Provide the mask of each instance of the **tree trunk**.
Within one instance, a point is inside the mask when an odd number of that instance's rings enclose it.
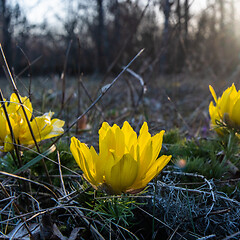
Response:
[[[105,70],[106,66],[105,62],[104,45],[104,13],[103,4],[103,0],[97,0],[98,19],[97,38],[97,42],[98,60],[98,72],[103,73]]]
[[[115,42],[118,47],[119,41],[120,29],[119,16],[120,18],[119,4],[118,0],[115,0],[114,13],[114,17],[115,33]]]
[[[11,13],[8,8],[7,10],[6,4],[6,0],[1,0],[0,2],[0,6],[2,25],[2,43],[5,55],[10,68],[12,65],[12,46],[11,42],[12,38],[10,29],[11,19]]]
[[[234,38],[236,32],[235,23],[235,13],[236,15],[235,8],[235,0],[231,0],[230,5],[231,3],[231,20],[232,32]]]
[[[164,74],[166,71],[167,66],[168,50],[169,31],[169,19],[170,15],[171,7],[169,0],[165,0],[160,3],[162,3],[162,7],[165,19],[164,22],[164,26],[162,44],[162,53],[160,59],[160,73]]]
[[[186,50],[188,46],[188,33],[189,17],[189,0],[185,0],[184,7],[184,27],[185,31],[184,38],[184,43]]]
[[[224,0],[219,0],[220,10],[220,31],[223,31],[224,30],[225,16],[225,5],[224,7],[225,3],[224,5]]]
[[[182,44],[182,22],[181,5],[181,1],[179,0],[177,0],[176,12],[177,18],[177,32],[176,41],[177,41],[176,46],[177,47],[176,52],[174,57],[176,57],[174,70],[178,72],[181,71],[182,67],[184,63],[184,52]]]

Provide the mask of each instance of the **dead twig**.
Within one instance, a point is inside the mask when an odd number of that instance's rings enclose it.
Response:
[[[238,232],[237,232],[231,235],[226,237],[227,238],[221,239],[224,240],[228,240],[240,235],[240,231]]]
[[[19,149],[17,144],[16,143],[16,139],[15,139],[13,130],[11,124],[8,114],[5,104],[5,102],[3,96],[1,88],[0,90],[0,99],[2,103],[1,105],[3,108],[4,112],[8,125],[11,135],[12,139],[12,143],[14,146],[16,154],[18,161],[19,167],[22,167],[22,163],[20,154],[19,153]]]
[[[38,152],[40,153],[40,149],[38,145],[35,137],[30,123],[30,118],[29,120],[23,103],[22,102],[20,95],[14,80],[13,78],[7,62],[3,49],[1,43],[0,45],[0,49],[1,55],[5,65],[5,69],[7,73],[6,75],[10,82],[13,88],[13,90],[17,97],[22,109],[26,120],[33,140]],[[52,184],[47,167],[45,162],[43,158],[42,161],[41,159],[45,172],[50,184],[52,185]]]
[[[61,165],[60,157],[59,152],[58,150],[57,153],[58,164],[60,177],[62,188],[64,195],[65,196],[67,196],[67,192],[65,186],[62,174]]]
[[[200,175],[196,173],[192,173],[176,172],[169,171],[165,171],[163,172],[170,174],[168,173],[173,174],[187,176],[195,177],[200,178],[204,180],[204,182],[206,182],[209,187],[210,193],[211,191],[212,199],[212,204],[209,211],[206,215],[207,216],[212,210],[216,201],[215,196],[212,185],[203,175]]]
[[[128,36],[124,42],[121,46],[122,46],[118,54],[111,64],[108,68],[105,75],[104,76],[102,81],[101,86],[103,86],[106,80],[108,75],[117,63],[120,58],[124,52],[124,51],[128,45],[128,44],[132,39],[138,29],[143,18],[149,5],[150,1],[151,0],[148,0],[148,1],[143,10],[142,11],[142,12],[135,27],[135,31],[131,32]]]
[[[139,207],[140,206],[134,204],[135,207],[139,209],[145,214],[153,218],[160,223],[169,229],[173,231],[174,231],[174,229],[164,222],[154,216],[143,209]],[[177,236],[178,234],[180,238],[181,236],[181,239],[187,240],[184,236],[177,232],[176,231]]]
[[[200,238],[196,239],[199,240],[206,240],[214,238],[216,238],[216,235],[214,234]]]
[[[65,103],[65,86],[66,72],[68,60],[69,55],[72,43],[72,40],[69,41],[71,42],[69,42],[67,50],[64,64],[64,68],[62,74],[61,73],[62,89],[62,93],[61,106],[60,115],[63,110]]]
[[[25,178],[21,176],[19,176],[9,173],[2,171],[0,171],[0,175],[8,176],[9,177],[20,180],[26,181],[40,186],[46,189],[51,192],[51,194],[55,197],[53,198],[57,199],[57,197],[55,193],[49,188],[45,185],[41,183],[33,181],[33,180]]]
[[[30,237],[30,239],[33,239],[32,233],[31,232],[27,224],[27,223],[23,217],[22,217],[20,212],[17,206],[14,201],[12,202],[15,209],[17,213],[21,219],[22,221],[22,225],[24,225]],[[3,185],[1,181],[0,183],[0,187],[2,190],[4,194],[7,198],[10,198],[11,197]]]
[[[21,52],[24,56],[27,62],[27,67],[29,70],[29,75],[28,73],[29,79],[29,85],[28,92],[29,98],[31,101],[32,91],[31,93],[32,79],[32,74],[31,63],[28,58],[26,54],[23,50],[18,44],[17,46]]]
[[[99,102],[102,98],[110,89],[120,77],[129,67],[142,53],[145,50],[143,49],[138,52],[138,53],[124,68],[111,83],[106,85],[101,89],[101,93],[100,94],[88,108],[72,123],[65,131],[62,135],[59,135],[51,145],[55,144],[57,141],[67,133],[68,133],[73,126],[85,115]]]

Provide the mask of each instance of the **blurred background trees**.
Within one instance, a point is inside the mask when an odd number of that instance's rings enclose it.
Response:
[[[20,73],[23,69],[30,65],[36,75],[57,74],[61,75],[65,63],[67,73],[73,75],[98,73],[103,74],[113,71],[117,71],[129,61],[141,48],[145,48],[144,57],[136,65],[140,73],[153,72],[164,74],[180,73],[185,71],[218,74],[228,74],[238,69],[240,48],[238,26],[240,22],[238,18],[239,4],[236,0],[207,0],[204,9],[199,9],[198,5],[202,0],[190,1],[186,0],[81,0],[61,1],[64,11],[60,10],[53,21],[57,24],[49,24],[48,19],[36,24],[28,20],[29,9],[23,4],[19,4],[13,1],[0,0],[0,40],[10,65],[16,75]]]

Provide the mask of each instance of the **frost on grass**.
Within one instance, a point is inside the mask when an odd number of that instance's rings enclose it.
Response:
[[[223,182],[205,179],[202,175],[194,174],[186,174],[182,172],[171,172],[165,171],[165,173],[161,180],[151,184],[151,190],[153,197],[155,194],[155,216],[165,223],[167,231],[172,234],[174,229],[180,229],[180,232],[189,232],[199,237],[207,236],[214,233],[215,237],[224,237],[232,235],[239,231],[240,203],[235,199],[230,197],[225,193],[219,190],[222,185],[229,185],[229,181]],[[153,202],[147,205],[149,213],[152,213]],[[183,181],[179,182],[184,178],[189,181],[185,183]]]

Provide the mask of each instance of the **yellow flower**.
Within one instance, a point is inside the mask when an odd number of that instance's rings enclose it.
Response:
[[[212,86],[208,86],[211,92],[215,102],[216,106],[215,107],[213,101],[210,102],[209,108],[209,112],[211,119],[211,120],[213,127],[217,127],[216,130],[219,134],[222,134],[222,128],[219,128],[218,123],[222,123],[227,125],[228,127],[238,129],[240,128],[240,91],[237,91],[234,84],[232,84],[232,86],[226,89],[223,93],[221,97],[217,98],[216,94]]]
[[[41,116],[36,117],[34,118],[32,114],[33,110],[32,105],[30,101],[27,97],[21,97],[22,102],[35,137],[37,142],[57,136],[63,133],[64,131],[63,129],[64,121],[57,119],[50,119],[54,113],[50,111]],[[23,110],[15,93],[13,93],[10,98],[10,103],[4,102],[11,125],[16,143],[27,146],[34,144],[34,140],[33,139],[26,120]],[[3,106],[1,106],[0,109],[0,151],[6,152],[10,151],[14,149],[12,138],[9,126],[4,111]]]
[[[99,155],[91,145],[90,150],[86,144],[82,143],[74,137],[71,138],[71,142],[70,149],[77,163],[83,172],[86,179],[96,188],[103,189],[112,194],[116,194],[124,192],[135,192],[144,188],[153,178],[157,176],[160,172],[170,160],[171,156],[162,155],[159,159],[158,156],[162,146],[162,142],[164,130],[152,137],[148,131],[148,126],[146,122],[142,125],[138,138],[136,133],[129,124],[128,122],[124,122],[123,126],[121,129],[115,123],[112,127],[107,123],[105,121],[99,131]]]

